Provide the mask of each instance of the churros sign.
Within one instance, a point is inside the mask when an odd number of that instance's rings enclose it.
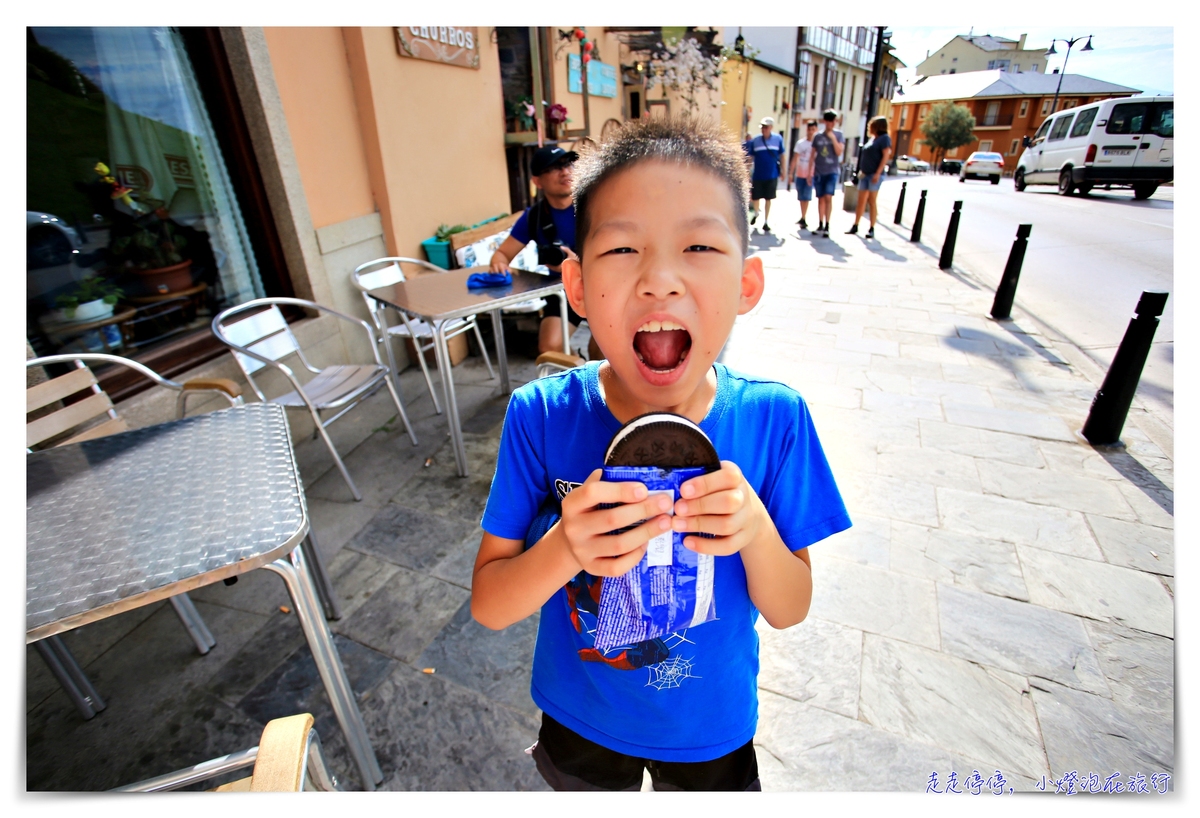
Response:
[[[433,27],[395,27],[398,52],[400,56],[477,69],[479,68],[479,55],[477,27],[460,28],[447,26]]]

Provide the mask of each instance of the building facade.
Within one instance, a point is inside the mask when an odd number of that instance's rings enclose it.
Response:
[[[473,224],[523,208],[531,198],[527,161],[540,142],[575,146],[616,122],[690,108],[714,118],[720,115],[720,85],[682,93],[649,81],[664,30],[561,27],[398,27],[196,28],[30,28],[27,37],[27,211],[54,215],[59,226],[31,244],[27,267],[27,339],[37,355],[109,348],[176,379],[206,376],[243,380],[239,369],[208,328],[215,312],[260,296],[299,296],[365,318],[367,306],[349,278],[356,265],[386,255],[424,258],[422,244],[442,225]],[[371,358],[363,334],[335,317],[288,316],[293,330],[318,366]],[[110,326],[73,332],[59,317],[59,298],[79,292],[85,278],[122,289]],[[135,424],[171,418],[170,396],[102,368],[96,374]],[[134,263],[162,266],[182,260],[182,281],[155,290],[135,273]],[[709,54],[719,55],[719,32],[679,29],[678,37],[694,37]],[[292,418],[296,435],[308,433],[299,415]]]
[[[1060,78],[1058,74],[1014,74],[999,70],[945,76],[941,75],[923,78],[892,100],[889,130],[895,134],[895,155],[908,155],[928,161],[933,159],[933,150],[922,139],[922,125],[934,106],[945,101],[966,107],[975,118],[974,141],[947,153],[947,158],[964,158],[974,151],[996,151],[1004,156],[1006,173],[1013,172],[1022,151],[1023,137],[1033,135],[1050,113]],[[1055,111],[1109,98],[1135,95],[1139,90],[1079,75],[1061,75],[1062,84]]]
[[[1046,68],[1046,48],[1036,49],[1025,49],[1026,35],[1022,33],[1018,40],[991,35],[977,35],[970,34],[957,36],[940,48],[927,53],[927,58],[916,66],[917,76],[934,76],[948,74],[958,74],[986,70],[998,70],[1015,73],[1044,73]]]

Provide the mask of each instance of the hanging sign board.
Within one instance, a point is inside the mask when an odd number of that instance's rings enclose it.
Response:
[[[479,41],[476,27],[449,27],[404,26],[394,28],[399,56],[476,69],[480,68]]]
[[[613,98],[617,94],[616,68],[612,65],[606,64],[592,59],[588,64],[588,95]],[[573,93],[581,93],[582,89],[581,72],[581,57],[576,54],[568,54],[568,92]]]

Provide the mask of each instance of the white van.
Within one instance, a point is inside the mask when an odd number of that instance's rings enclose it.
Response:
[[[1026,138],[1026,145],[1014,173],[1014,188],[1019,191],[1032,184],[1057,184],[1062,195],[1071,195],[1077,190],[1084,196],[1095,187],[1133,187],[1135,199],[1145,199],[1154,193],[1159,184],[1173,180],[1173,96],[1136,96],[1107,100],[1061,111],[1045,120],[1032,139]]]

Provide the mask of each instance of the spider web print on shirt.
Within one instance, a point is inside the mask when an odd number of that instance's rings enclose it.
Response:
[[[691,660],[674,655],[657,664],[648,666],[649,675],[646,686],[651,686],[660,691],[665,689],[680,687],[683,681],[690,678],[703,678],[692,674],[693,665]],[[668,635],[662,639],[671,652],[683,644],[696,644],[686,638],[686,630]]]

